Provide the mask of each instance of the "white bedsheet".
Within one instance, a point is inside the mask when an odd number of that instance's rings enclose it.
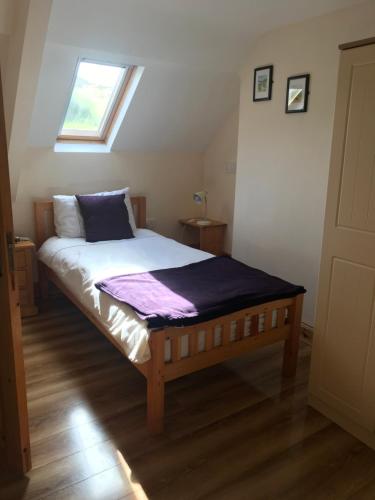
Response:
[[[182,266],[211,258],[211,254],[184,245],[146,229],[136,229],[134,239],[91,243],[87,243],[83,238],[66,238],[52,237],[43,244],[38,253],[38,258],[56,273],[69,291],[83,303],[110,332],[123,351],[133,363],[144,363],[150,359],[150,353],[148,341],[150,332],[147,327],[147,322],[140,319],[132,308],[114,299],[94,287],[95,283],[108,277]]]

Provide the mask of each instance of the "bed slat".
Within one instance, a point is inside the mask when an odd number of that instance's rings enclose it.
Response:
[[[259,334],[259,315],[254,315],[250,317],[252,318],[251,319],[250,334],[251,336],[255,336]]]
[[[279,328],[283,326],[284,326],[285,322],[285,308],[279,308],[277,311],[277,327]]]
[[[207,329],[205,337],[205,351],[209,351],[213,349],[214,344],[213,329],[212,327],[211,327]]]
[[[171,337],[172,350],[171,348],[172,356],[172,362],[175,362],[180,360],[181,358],[181,336]]]
[[[242,319],[238,319],[236,325],[236,336],[237,340],[242,340],[240,339],[244,338],[245,318],[240,318]]]
[[[198,335],[196,330],[195,330],[191,332],[189,336],[189,356],[191,357],[196,355],[198,351]]]
[[[231,322],[227,321],[223,323],[222,330],[222,345],[228,345],[230,341]]]
[[[268,310],[265,315],[264,330],[266,332],[270,331],[272,328],[272,322],[273,312],[272,310]]]

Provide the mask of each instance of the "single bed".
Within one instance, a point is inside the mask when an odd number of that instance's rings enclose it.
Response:
[[[293,376],[296,370],[303,295],[273,301],[247,308],[207,321],[184,327],[169,327],[150,330],[146,321],[141,320],[130,306],[119,302],[96,288],[95,283],[106,277],[182,266],[210,259],[212,255],[186,246],[146,229],[146,198],[132,196],[131,201],[135,216],[137,228],[134,239],[128,240],[88,243],[82,238],[59,238],[55,236],[52,201],[35,201],[36,244],[39,249],[40,279],[42,297],[46,297],[48,290],[48,281],[52,281],[133,364],[147,378],[147,420],[150,433],[160,433],[163,428],[164,402],[164,386],[166,382],[267,345],[285,341],[283,371],[283,376]]]

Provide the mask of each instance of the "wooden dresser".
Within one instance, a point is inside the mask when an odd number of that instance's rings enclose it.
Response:
[[[21,309],[21,316],[23,317],[37,315],[38,310],[35,304],[33,271],[33,264],[35,253],[35,244],[31,241],[24,242],[18,242],[15,246],[15,258],[16,278],[19,291],[19,298]]]

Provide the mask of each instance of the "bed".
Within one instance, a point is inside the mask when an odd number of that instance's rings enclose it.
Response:
[[[59,238],[55,236],[53,201],[38,201],[34,203],[35,215],[36,243],[39,250],[39,276],[42,299],[48,295],[48,281],[54,283],[143,375],[147,381],[147,422],[150,433],[161,433],[163,428],[165,383],[188,374],[277,342],[284,342],[283,376],[294,376],[296,371],[303,297],[302,293],[293,297],[275,300],[242,309],[213,319],[188,326],[149,329],[146,321],[140,319],[130,307],[97,290],[94,283],[103,278],[120,273],[135,273],[139,271],[181,266],[211,258],[211,254],[190,248],[146,229],[146,198],[138,196],[131,198],[137,229],[133,241],[106,242],[88,244],[82,239]],[[153,248],[151,259],[147,249]]]

